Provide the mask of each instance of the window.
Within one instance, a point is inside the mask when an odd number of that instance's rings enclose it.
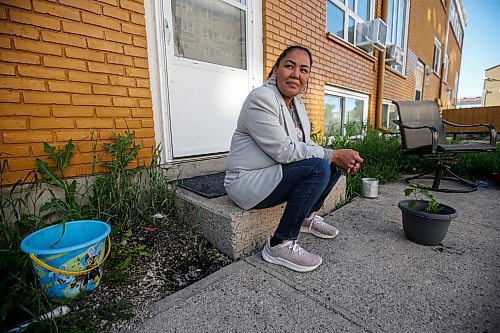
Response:
[[[422,100],[424,78],[425,68],[424,64],[419,61],[417,62],[416,75],[415,98],[415,100]]]
[[[404,69],[406,62],[406,56],[407,40],[409,19],[408,21],[409,9],[408,0],[388,0],[388,10],[387,29],[388,33],[387,40],[388,45],[393,44],[397,45],[403,52],[404,58],[403,65],[391,65],[392,68],[401,73],[404,74]]]
[[[362,22],[372,19],[373,15],[372,5],[374,1],[372,0],[327,0],[327,32],[328,32],[341,38],[352,44],[355,42],[356,24]]]
[[[367,122],[368,108],[368,95],[363,94],[337,88],[327,86],[325,92],[325,112],[324,129],[325,137],[336,135],[344,135],[347,133],[353,135],[358,135],[362,134],[363,125]]]
[[[389,101],[383,101],[382,110],[382,117],[381,126],[386,129],[390,130],[392,132],[398,132],[398,126],[392,121],[398,119],[397,110],[396,105]]]
[[[460,18],[459,13],[456,8],[454,1],[455,0],[451,0],[450,10],[449,17],[449,21],[452,26],[452,28],[454,32],[459,45],[461,46],[462,45],[463,33],[463,29]]]
[[[241,69],[247,69],[246,30],[246,13],[245,0],[234,1],[212,0],[171,0],[172,14],[174,18],[174,40],[175,44],[174,53],[176,57],[189,59]],[[230,32],[231,38],[223,38]]]
[[[443,66],[443,80],[446,84],[447,83],[449,59],[447,54],[445,53],[444,57]]]
[[[441,51],[441,43],[437,37],[435,37],[434,47],[433,62],[433,70],[435,73],[435,74],[439,76],[440,74]]]
[[[457,103],[458,88],[459,84],[459,71],[457,71],[456,74],[455,78],[454,91],[454,95],[453,104],[456,105]]]

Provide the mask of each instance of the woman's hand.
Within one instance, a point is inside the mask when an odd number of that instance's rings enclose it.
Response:
[[[333,163],[342,170],[348,174],[353,174],[357,172],[363,160],[357,151],[350,149],[339,149],[337,150],[333,150],[332,163]]]
[[[348,174],[352,174],[356,173],[359,169],[360,165],[359,163],[355,163],[357,164],[352,168],[350,168],[344,171]]]

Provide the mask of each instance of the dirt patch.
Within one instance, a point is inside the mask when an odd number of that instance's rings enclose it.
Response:
[[[87,313],[98,331],[116,332],[126,330],[138,325],[153,316],[148,308],[155,302],[195,282],[229,264],[231,260],[215,248],[194,230],[184,225],[175,223],[161,226],[138,226],[133,230],[128,230],[113,238],[122,239],[121,243],[113,244],[114,248],[113,253],[122,253],[120,257],[114,256],[106,265],[101,285],[81,300],[75,310]],[[123,270],[111,268],[122,265],[129,266]]]

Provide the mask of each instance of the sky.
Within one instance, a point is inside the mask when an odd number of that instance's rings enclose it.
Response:
[[[500,0],[464,0],[467,21],[468,23],[464,33],[464,43],[463,47],[461,69],[458,93],[458,98],[482,96],[484,74],[484,70],[500,64]]]

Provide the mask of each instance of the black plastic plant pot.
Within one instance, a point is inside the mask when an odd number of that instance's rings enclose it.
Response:
[[[458,216],[458,211],[450,206],[440,204],[441,210],[437,213],[428,213],[426,209],[429,201],[422,200],[418,200],[417,205],[411,209],[408,208],[409,203],[415,200],[401,200],[398,206],[402,212],[403,229],[407,239],[418,244],[429,246],[434,246],[439,244],[446,236],[451,220]]]

